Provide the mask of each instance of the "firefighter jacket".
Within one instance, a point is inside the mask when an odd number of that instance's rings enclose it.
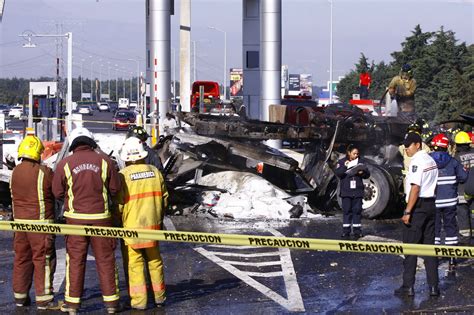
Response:
[[[438,168],[438,176],[436,192],[436,208],[452,207],[457,205],[458,201],[458,184],[466,182],[467,176],[467,172],[465,171],[460,163],[446,152],[441,152],[437,151],[430,154],[436,163]]]
[[[464,150],[458,150],[455,155],[455,158],[463,165],[464,169],[468,174],[468,178],[465,184],[459,186],[460,199],[464,199],[464,193],[470,195],[474,195],[474,148],[468,148]]]
[[[11,178],[10,186],[13,203],[13,216],[15,221],[42,222],[54,223],[54,199],[52,189],[53,172],[50,168],[35,161],[27,159],[23,159],[21,163],[14,168]]]
[[[117,202],[121,216],[124,228],[134,228],[156,230],[161,230],[163,218],[168,199],[168,194],[162,174],[155,166],[146,164],[134,164],[126,167],[120,171],[120,175],[122,183],[122,188],[117,197]],[[125,239],[126,244],[134,248],[146,248],[156,246],[157,242],[152,240],[130,239]]]
[[[351,197],[356,198],[363,197],[364,193],[364,185],[362,179],[370,178],[370,172],[365,164],[365,160],[359,157],[358,165],[357,167],[363,172],[360,175],[359,172],[351,172],[351,169],[346,168],[345,162],[347,161],[347,157],[346,157],[338,161],[337,167],[335,171],[336,176],[340,177],[339,193],[340,197]]]
[[[395,76],[390,82],[388,87],[390,93],[395,95],[398,105],[402,112],[415,112],[414,94],[417,87],[416,85],[416,81],[414,78],[408,79],[404,79],[400,76]]]
[[[109,207],[109,195],[113,196],[117,194],[120,189],[120,180],[116,169],[112,161],[107,155],[94,151],[90,146],[82,145],[73,150],[73,154],[65,158],[58,163],[53,180],[53,190],[54,196],[58,199],[64,199],[65,217],[74,221],[78,220],[81,224],[91,224],[104,222],[104,220],[111,220],[111,210]]]

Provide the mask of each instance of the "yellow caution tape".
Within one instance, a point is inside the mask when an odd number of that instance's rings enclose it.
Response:
[[[265,236],[192,232],[137,229],[130,229],[110,227],[52,224],[30,223],[6,221],[0,223],[0,230],[54,234],[90,236],[95,236],[117,238],[131,238],[161,241],[216,244],[253,246],[258,247],[271,247],[310,250],[315,250],[345,252],[353,252],[383,254],[429,256],[465,258],[474,258],[474,247],[458,246],[447,246],[412,244],[356,241],[329,240],[319,239]]]

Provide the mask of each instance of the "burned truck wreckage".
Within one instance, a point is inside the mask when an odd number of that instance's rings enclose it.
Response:
[[[197,211],[203,191],[220,191],[217,187],[201,185],[199,179],[206,175],[229,171],[252,173],[261,177],[293,197],[288,198],[293,207],[290,211],[291,217],[298,217],[302,212],[302,198],[310,205],[312,212],[326,212],[338,207],[338,180],[333,171],[339,158],[343,156],[346,146],[351,143],[358,144],[361,149],[361,153],[369,163],[371,177],[364,181],[365,191],[363,202],[363,215],[367,218],[388,217],[401,210],[400,202],[403,200],[402,177],[403,160],[398,151],[398,146],[402,141],[409,123],[396,117],[379,117],[366,115],[361,112],[350,113],[336,112],[322,112],[312,116],[308,126],[300,126],[251,120],[235,115],[215,115],[192,113],[176,113],[175,118],[179,125],[183,122],[191,127],[173,129],[170,135],[161,139],[156,147],[163,161],[167,161],[164,172],[168,186],[171,191],[172,204],[183,203]],[[294,159],[283,153],[264,144],[263,140],[282,140],[285,145],[298,146],[304,155],[301,165]]]

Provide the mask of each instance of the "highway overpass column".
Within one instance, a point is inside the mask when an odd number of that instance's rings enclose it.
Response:
[[[182,111],[186,112],[190,112],[191,77],[190,57],[191,29],[191,0],[180,0],[180,47],[179,51],[180,65],[180,102]]]
[[[171,91],[171,73],[170,42],[170,28],[171,0],[153,0],[149,2],[150,17],[149,15],[150,31],[150,52],[152,72],[150,84],[151,112],[157,114],[152,117],[153,130],[152,131],[152,145],[158,135],[157,132],[159,127],[159,132],[163,133],[163,124],[166,114],[170,107]]]
[[[260,55],[261,71],[261,89],[260,120],[265,121],[269,121],[269,105],[281,105],[281,60],[282,40],[281,7],[281,0],[261,0],[261,18],[260,31],[261,37],[260,41],[262,50]],[[266,143],[272,147],[281,148],[281,141],[274,140],[270,140]]]
[[[253,119],[260,119],[260,45],[260,0],[242,0],[243,8],[242,12],[243,16],[242,25],[242,47],[244,87],[243,90],[243,103],[246,107],[247,115]]]

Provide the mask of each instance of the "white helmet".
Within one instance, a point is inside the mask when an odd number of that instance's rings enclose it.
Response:
[[[90,138],[86,141],[92,145],[93,142],[95,144],[94,138],[92,133],[87,129],[82,127],[79,127],[73,130],[72,130],[69,136],[69,139],[70,151],[76,147],[77,145],[73,142],[77,139],[81,137]]]
[[[144,149],[143,142],[138,139],[139,138],[134,137],[130,137],[125,140],[119,153],[120,154],[120,158],[125,162],[131,162],[143,159],[148,155],[148,152]]]

